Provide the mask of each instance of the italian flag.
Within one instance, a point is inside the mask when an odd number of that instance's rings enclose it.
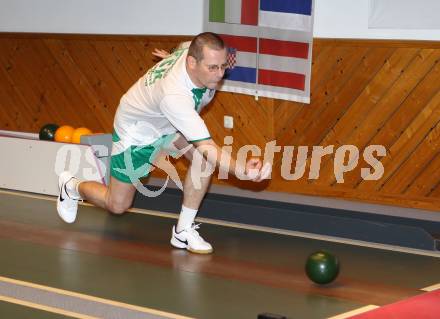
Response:
[[[211,22],[226,23],[237,24],[254,25],[258,25],[259,0],[210,0],[209,7],[209,21]]]

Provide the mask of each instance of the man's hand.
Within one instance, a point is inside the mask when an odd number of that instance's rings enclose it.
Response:
[[[158,49],[156,47],[152,53],[152,55],[153,55],[162,59],[166,58],[171,55],[168,51],[162,49]]]
[[[244,164],[239,164],[231,157],[229,153],[223,151],[211,138],[207,140],[199,141],[193,143],[198,151],[205,156],[206,160],[211,164],[220,168],[234,175],[241,180],[250,180],[256,182],[260,182],[265,179],[269,178],[272,170],[272,165],[268,163],[263,164],[261,160],[257,158],[251,158]],[[211,153],[211,157],[207,155]]]
[[[251,181],[257,182],[261,182],[262,180],[267,179],[270,175],[272,170],[272,166],[270,163],[266,163],[263,165],[261,160],[257,158],[252,158],[246,162],[245,174],[249,177]]]

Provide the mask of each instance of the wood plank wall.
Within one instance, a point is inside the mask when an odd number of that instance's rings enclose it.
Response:
[[[332,197],[440,211],[440,43],[413,41],[333,40],[315,39],[313,52],[311,105],[264,98],[257,100],[250,96],[219,92],[212,105],[202,114],[214,138],[221,145],[225,136],[234,136],[234,153],[243,145],[254,144],[263,149],[267,142],[274,141],[283,150],[276,155],[272,181],[257,185],[232,180],[227,182],[215,178],[213,182],[278,191]],[[154,47],[170,49],[189,37],[65,35],[35,34],[4,34],[0,35],[0,129],[37,132],[44,123],[52,122],[77,126],[86,126],[97,132],[111,132],[113,116],[121,96],[155,61],[151,54]],[[384,168],[383,177],[376,181],[366,181],[361,178],[361,168],[369,166],[362,157],[365,147],[376,144],[385,146],[388,155],[381,159]],[[334,171],[334,154],[341,145],[355,145],[360,151],[359,163],[353,170],[344,174],[344,183],[338,183]],[[289,155],[293,160],[289,168],[293,174],[299,146],[308,147],[308,155],[303,178],[287,181],[281,174],[281,152],[288,150],[287,145],[295,147]],[[318,179],[309,179],[312,146],[333,146],[333,154],[322,157]],[[223,115],[234,116],[234,130],[223,129]],[[177,162],[180,175],[185,173],[184,162]]]

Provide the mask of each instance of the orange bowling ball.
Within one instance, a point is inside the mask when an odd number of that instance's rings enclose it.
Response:
[[[72,126],[67,125],[63,125],[58,128],[55,133],[55,141],[59,142],[70,143],[72,139],[72,136],[75,130]]]
[[[71,142],[74,143],[79,144],[82,135],[88,135],[92,134],[92,131],[90,129],[83,127],[81,127],[74,130],[72,138]]]

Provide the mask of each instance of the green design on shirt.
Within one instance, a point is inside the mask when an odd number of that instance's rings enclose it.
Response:
[[[186,49],[180,49],[175,51],[169,56],[158,63],[152,68],[147,72],[145,85],[148,86],[153,84],[159,79],[165,78],[177,61],[183,54]]]

